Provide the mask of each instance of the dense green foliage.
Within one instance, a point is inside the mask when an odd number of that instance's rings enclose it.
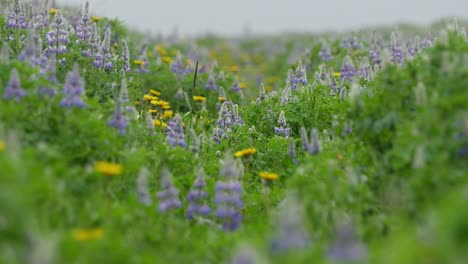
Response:
[[[71,52],[60,56],[67,61],[58,65],[58,85],[39,75],[39,69],[15,59],[21,51],[14,40],[9,42],[11,61],[0,63],[0,94],[4,94],[13,67],[18,70],[22,86],[28,94],[19,102],[1,99],[0,104],[0,140],[6,144],[0,151],[0,263],[42,263],[104,263],[221,263],[229,261],[239,245],[247,244],[256,250],[261,259],[269,263],[331,263],[325,252],[335,239],[335,228],[344,222],[353,222],[360,240],[368,246],[368,254],[358,263],[462,263],[468,256],[468,195],[467,154],[461,152],[467,145],[468,118],[466,84],[468,77],[468,41],[450,31],[431,47],[420,52],[415,58],[400,65],[389,64],[378,71],[372,80],[359,80],[363,88],[357,94],[330,96],[330,86],[314,81],[314,73],[320,62],[318,55],[321,46],[316,36],[290,36],[287,40],[272,38],[225,40],[209,37],[172,44],[152,39],[148,51],[151,73],[121,72],[120,59],[113,70],[95,69],[90,58],[81,56],[80,45],[69,45]],[[212,215],[205,222],[185,220],[186,203],[181,209],[164,213],[155,210],[158,200],[154,194],[161,189],[161,167],[168,167],[184,202],[200,167],[205,169],[209,195],[213,197],[221,166],[220,160],[230,153],[254,147],[257,154],[241,158],[245,169],[242,178],[244,207],[241,228],[234,232],[225,232],[212,224],[218,220]],[[192,90],[193,72],[179,80],[163,59],[168,57],[174,60],[176,51],[187,54],[193,44],[209,49],[210,54],[199,62],[205,66],[215,59],[219,62],[213,68],[217,76],[222,71],[226,78],[217,80],[217,84],[226,88],[227,98],[237,104],[244,124],[234,128],[229,138],[217,144],[211,139],[218,115],[217,107],[219,92],[203,89],[210,73],[199,73],[196,88]],[[197,156],[189,148],[173,147],[167,143],[165,129],[156,125],[154,134],[148,135],[144,114],[153,106],[142,98],[151,89],[161,92],[160,99],[169,102],[172,110],[182,116],[189,146],[193,144],[189,129],[206,137]],[[296,191],[303,212],[304,227],[311,240],[310,247],[284,252],[271,252],[270,245],[278,227],[278,211],[288,191]],[[36,95],[38,86],[54,86],[59,91],[74,63],[79,63],[86,86],[86,109],[69,109],[59,106],[62,94],[50,99]],[[287,71],[297,65],[287,63],[289,56],[295,56],[295,45],[310,47],[310,54],[300,56],[309,69],[309,84],[293,92],[294,100],[282,106],[279,101]],[[135,115],[123,137],[107,123],[112,117],[121,81],[127,79],[131,105],[135,107]],[[300,127],[319,129],[322,149],[318,155],[311,155],[301,149]],[[153,201],[150,207],[139,202],[136,187],[137,176],[143,166],[150,171],[149,188]],[[289,139],[274,134],[281,110],[285,116],[297,148],[297,165],[288,155]],[[130,34],[117,21],[98,21],[100,27],[109,22],[116,38],[127,39],[133,59],[138,56],[138,36]],[[330,46],[335,59],[327,64],[338,72],[344,55],[361,58],[363,51],[350,52],[342,48],[337,38]],[[122,164],[123,173],[109,178],[94,169],[98,160]],[[257,74],[263,74],[269,97],[256,103],[258,89],[255,80]],[[266,193],[259,172],[276,172],[281,178],[271,183]],[[79,239],[75,230],[99,229],[98,239]],[[5,17],[0,17],[2,46],[17,31],[5,28]],[[241,94],[229,89],[237,76],[246,86]],[[270,44],[284,47],[283,51],[269,55]],[[112,48],[114,54],[122,54],[122,44],[117,40]],[[342,137],[342,132],[352,120],[352,133]],[[206,105],[193,101],[193,96],[207,97]],[[176,97],[180,87],[185,97]]]

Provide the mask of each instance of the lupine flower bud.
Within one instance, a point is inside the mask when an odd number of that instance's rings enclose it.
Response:
[[[73,70],[67,74],[67,78],[63,89],[63,93],[64,97],[60,103],[60,106],[69,108],[74,107],[82,108],[86,106],[86,104],[81,97],[85,92],[84,82],[80,75],[79,67],[77,63],[75,63]]]
[[[307,152],[309,145],[309,141],[306,129],[303,127],[301,127],[300,130],[301,141],[303,150],[306,150]]]
[[[182,119],[180,115],[178,114],[177,113],[173,120],[170,121],[166,129],[167,133],[167,137],[166,138],[168,143],[174,147],[178,145],[179,146],[184,147],[188,146],[185,140],[184,129],[182,123]]]
[[[332,55],[330,50],[326,42],[324,41],[323,40],[321,49],[319,53],[319,57],[320,57],[323,62],[324,60],[324,62],[333,60],[333,55]]]
[[[174,185],[172,181],[170,172],[167,168],[163,168],[161,174],[161,180],[162,190],[156,194],[159,200],[158,210],[161,212],[166,212],[171,210],[181,208],[182,204],[178,196],[179,195],[179,191]]]
[[[47,63],[45,67],[41,67],[40,72],[39,70],[40,75],[47,76],[47,78],[53,85],[54,86],[60,83],[57,79],[56,74],[57,73],[56,68],[56,63],[57,63],[55,55],[51,55],[48,59]],[[38,88],[38,94],[41,95],[45,96],[52,97],[56,95],[56,91],[57,90],[52,87],[46,87],[42,86]]]
[[[146,111],[145,119],[147,132],[149,135],[153,135],[154,133],[154,121],[151,113],[148,111],[147,113]]]
[[[258,99],[263,100],[265,100],[267,97],[264,85],[265,84],[261,83],[260,86],[259,96]]]
[[[19,75],[17,70],[15,68],[11,71],[10,75],[10,79],[8,85],[5,90],[3,98],[7,100],[9,100],[13,98],[19,103],[20,99],[26,95],[25,91],[21,88],[20,83]]]
[[[149,172],[146,168],[142,168],[140,171],[136,181],[138,198],[140,202],[147,206],[151,205],[152,201],[150,193],[148,184]]]
[[[205,89],[208,90],[214,90],[214,91],[218,90],[218,85],[217,87],[215,79],[214,74],[212,71],[209,76],[208,80],[205,86]]]
[[[204,216],[210,213],[211,211],[210,207],[209,207],[207,202],[208,194],[205,190],[206,185],[204,168],[200,167],[197,177],[187,197],[187,201],[189,204],[186,211],[186,219],[193,219],[196,215]]]
[[[126,41],[124,39],[122,42],[123,44],[122,55],[123,69],[125,73],[126,73],[131,71],[130,60],[130,54],[128,46]]]
[[[220,172],[221,178],[216,184],[215,203],[217,207],[215,216],[221,220],[223,229],[227,231],[236,231],[240,226],[242,218],[240,211],[244,206],[241,198],[242,192],[242,186],[238,179],[242,176],[242,174],[232,157],[232,153],[228,152],[227,153]]]
[[[318,154],[321,150],[320,141],[319,143],[318,134],[318,130],[315,128],[311,129],[310,142],[308,146],[308,153],[311,154]]]
[[[273,252],[277,252],[309,248],[310,242],[309,236],[303,226],[303,211],[302,206],[298,200],[296,193],[288,193],[285,199],[285,203],[281,205],[279,209],[278,230],[275,238],[271,242],[271,249]]]
[[[350,225],[343,225],[338,228],[337,233],[337,237],[335,243],[327,250],[327,255],[330,259],[338,261],[355,261],[362,260],[367,254],[367,248],[362,244],[358,242],[356,237],[354,228]]]
[[[278,127],[274,127],[274,131],[276,135],[277,134],[284,136],[286,138],[288,138],[290,134],[290,129],[287,125],[284,111],[281,111],[279,116],[278,123]]]
[[[183,62],[182,55],[180,52],[181,51],[177,51],[176,59],[174,61],[171,65],[170,69],[173,73],[177,74],[179,79],[183,79],[184,75],[187,73],[188,73],[186,68]]]
[[[288,154],[291,158],[293,160],[294,164],[296,164],[298,163],[297,159],[296,146],[294,138],[290,138],[290,140],[288,148]]]
[[[121,136],[126,134],[126,129],[128,125],[128,121],[124,115],[123,112],[122,102],[119,100],[117,100],[116,108],[113,115],[112,119],[108,121],[108,125],[118,130]]]
[[[352,81],[352,79],[356,74],[356,69],[352,60],[350,56],[346,56],[344,59],[342,67],[340,73],[340,77],[343,82],[343,80],[348,81]]]
[[[192,143],[190,147],[193,153],[198,154],[200,152],[201,144],[200,139],[196,134],[195,130],[191,129],[190,130],[190,134],[192,142]]]
[[[241,90],[238,77],[235,77],[234,80],[233,84],[231,88],[232,91],[236,91],[236,92]]]
[[[2,48],[0,52],[0,63],[7,64],[10,62],[10,56],[9,47],[10,49],[8,42],[4,42],[2,46]]]

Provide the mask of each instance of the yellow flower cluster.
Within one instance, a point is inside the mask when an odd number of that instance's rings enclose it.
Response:
[[[84,241],[97,240],[102,238],[104,232],[103,231],[101,228],[91,228],[89,229],[77,229],[72,232],[73,238],[78,241]]]
[[[145,62],[142,60],[135,60],[132,62],[136,65],[141,66],[145,65]]]
[[[163,128],[166,128],[167,127],[167,123],[161,121],[156,119],[155,121],[154,119],[154,124],[155,126],[159,126]]]
[[[50,8],[49,10],[50,14],[55,15],[58,11],[58,9],[54,8]]]
[[[341,73],[339,72],[335,72],[333,73],[334,77],[340,77],[341,75]]]
[[[261,172],[260,171],[259,176],[262,178],[266,180],[270,180],[271,181],[279,179],[279,174],[275,173],[267,172]]]
[[[222,102],[226,101],[226,98],[224,97],[218,97],[218,101]]]
[[[235,152],[234,156],[239,158],[247,156],[253,155],[258,151],[254,148],[249,148]]]
[[[115,176],[120,175],[123,171],[123,167],[121,164],[105,162],[106,161],[100,161],[95,163],[95,170],[100,173],[106,176]]]
[[[205,102],[207,100],[206,97],[200,96],[193,96],[193,100],[197,102]]]
[[[92,22],[100,22],[98,21],[102,20],[102,18],[97,16],[91,16],[90,18]]]

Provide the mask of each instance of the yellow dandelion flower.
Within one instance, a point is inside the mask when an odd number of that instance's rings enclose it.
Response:
[[[0,151],[3,151],[5,149],[6,145],[4,141],[2,140],[0,140]]]
[[[91,16],[91,18],[90,18],[92,22],[100,22],[98,21],[102,20],[102,18],[97,16]]]
[[[162,94],[160,92],[152,89],[150,89],[150,92],[152,95],[159,96]]]
[[[167,123],[163,122],[159,120],[154,120],[154,124],[155,126],[159,126],[164,128],[167,127]]]
[[[156,101],[158,98],[154,96],[147,94],[143,96],[143,99],[147,101]]]
[[[119,48],[119,44],[118,43],[114,43],[114,48],[117,48],[115,49]]]
[[[104,232],[103,231],[101,228],[91,228],[89,229],[75,229],[72,233],[73,238],[78,241],[83,241],[98,240],[102,238]]]
[[[162,58],[163,62],[168,63],[166,64],[171,64],[172,63],[172,59],[171,58],[167,56],[163,56]]]
[[[158,45],[157,44],[156,49],[161,56],[167,56],[167,52],[163,46],[162,45]]]
[[[333,75],[335,77],[340,77],[341,75],[341,73],[339,72],[334,72]]]
[[[133,60],[133,63],[136,65],[142,66],[145,65],[145,62],[141,60]]]
[[[151,109],[148,111],[152,114],[158,113],[157,112],[157,110]]]
[[[54,8],[50,8],[49,11],[51,14],[55,15],[58,11],[58,9]]]
[[[273,87],[269,85],[265,86],[265,91],[267,91],[268,92],[273,90]]]
[[[165,111],[163,115],[164,117],[165,118],[169,118],[173,116],[173,111],[169,110],[168,110],[166,111]]]
[[[103,161],[98,161],[100,162],[96,162],[95,166],[95,170],[100,173],[106,176],[113,176],[120,175],[123,171],[123,167],[121,164],[111,163]]]
[[[240,90],[241,89],[245,89],[247,86],[245,82],[240,82],[239,85]]]
[[[262,178],[266,180],[270,180],[271,181],[279,179],[279,174],[275,173],[267,172],[261,172],[260,171],[259,176]]]
[[[193,96],[193,100],[197,102],[205,102],[207,100],[206,97],[200,96]]]
[[[238,72],[239,70],[239,66],[235,65],[232,65],[231,67],[231,71],[234,72]]]
[[[162,109],[167,110],[171,109],[170,108],[170,106],[168,105],[164,105],[163,104]]]
[[[242,157],[249,156],[254,154],[258,151],[254,148],[249,148],[235,152],[234,156],[239,158]]]
[[[222,102],[226,101],[226,98],[224,97],[218,97],[218,101]]]

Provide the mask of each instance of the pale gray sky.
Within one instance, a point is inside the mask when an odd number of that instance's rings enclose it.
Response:
[[[198,34],[207,31],[224,34],[238,34],[242,32],[245,25],[249,25],[253,33],[274,33],[287,31],[314,32],[328,30],[348,30],[370,25],[393,24],[399,22],[428,23],[442,17],[453,16],[464,18],[468,18],[468,0],[323,0],[181,0],[90,0],[91,8],[98,14],[110,17],[118,17],[130,26],[138,28],[143,31],[150,30],[154,32],[170,33],[176,25],[181,33]],[[66,3],[81,4],[85,0],[55,0],[59,3]]]

